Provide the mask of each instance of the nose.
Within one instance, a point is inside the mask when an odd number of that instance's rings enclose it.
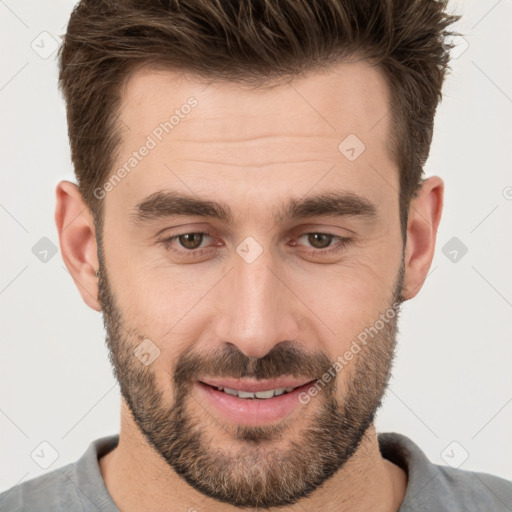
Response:
[[[262,253],[255,261],[249,262],[235,254],[232,259],[233,264],[232,269],[227,275],[220,299],[216,324],[216,334],[219,341],[234,345],[248,357],[263,357],[277,344],[285,340],[292,341],[298,338],[301,309],[300,302],[289,287],[290,275],[274,261],[269,251]]]

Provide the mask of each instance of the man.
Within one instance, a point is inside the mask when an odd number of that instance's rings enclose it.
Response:
[[[400,434],[376,434],[374,419],[388,382],[394,353],[400,304],[419,293],[431,264],[442,207],[443,183],[439,177],[423,178],[422,171],[430,146],[435,112],[448,62],[446,38],[455,17],[447,14],[442,3],[426,0],[173,1],[169,2],[83,1],[73,11],[60,55],[60,84],[66,98],[72,155],[79,186],[63,180],[57,187],[56,219],[63,258],[86,304],[103,313],[112,364],[122,392],[121,434],[96,440],[78,462],[22,484],[0,495],[0,510],[47,511],[222,511],[253,509],[317,511],[512,510],[512,484],[500,478],[432,465],[415,442]]]

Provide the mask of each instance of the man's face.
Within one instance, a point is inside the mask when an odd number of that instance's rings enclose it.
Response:
[[[210,85],[173,72],[138,72],[127,82],[120,117],[125,125],[115,171],[137,153],[124,176],[105,196],[99,288],[112,362],[135,424],[152,446],[190,485],[207,495],[238,506],[267,507],[293,503],[318,487],[350,458],[373,420],[388,380],[394,346],[403,272],[398,196],[400,177],[389,152],[388,89],[379,70],[364,63],[343,64],[288,84],[262,90],[213,81]],[[187,203],[176,196],[211,203],[186,213]],[[234,390],[260,393],[256,395],[233,396]],[[311,392],[315,379],[324,382]]]

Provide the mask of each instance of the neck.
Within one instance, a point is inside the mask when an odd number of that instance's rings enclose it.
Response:
[[[240,509],[205,496],[188,485],[147,442],[134,423],[124,401],[122,401],[121,424],[119,443],[117,447],[99,460],[100,469],[108,491],[119,510],[166,510],[171,503],[174,510],[190,510],[216,512],[232,512]],[[279,512],[290,511],[312,512],[320,510],[330,512],[354,511],[359,512],[397,512],[405,494],[407,483],[406,472],[381,456],[375,429],[372,425],[366,433],[359,447],[349,461],[332,477],[306,499],[301,500],[295,505],[279,509]],[[278,509],[267,509],[274,512]]]

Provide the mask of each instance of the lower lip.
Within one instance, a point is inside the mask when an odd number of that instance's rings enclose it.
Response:
[[[299,395],[310,387],[312,383],[310,382],[287,393],[267,399],[244,399],[231,395],[205,384],[196,381],[196,386],[201,394],[209,404],[227,420],[237,424],[256,426],[274,423],[281,421],[290,415],[292,411],[302,404],[299,400]]]

